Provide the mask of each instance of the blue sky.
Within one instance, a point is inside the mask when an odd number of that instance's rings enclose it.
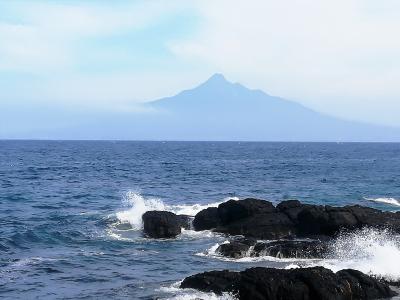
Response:
[[[340,0],[336,1],[290,0],[214,1],[208,0],[190,1],[62,1],[14,0],[0,2],[0,118],[3,131],[31,126],[34,121],[28,116],[45,114],[46,109],[61,114],[65,111],[72,112],[134,110],[138,102],[169,96],[200,83],[216,72],[222,73],[230,80],[299,102],[314,109],[349,119],[399,126],[400,100],[400,18],[400,2],[395,0]],[[43,121],[43,126],[53,126]]]

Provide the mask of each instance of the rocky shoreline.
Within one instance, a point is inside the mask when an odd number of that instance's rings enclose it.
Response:
[[[258,267],[247,269],[241,272],[226,271],[214,271],[193,275],[184,279],[181,284],[181,288],[191,288],[206,292],[213,292],[217,294],[221,294],[225,292],[231,293],[241,300],[296,300],[300,299],[331,300],[378,299],[393,297],[397,295],[387,284],[355,270],[343,270],[336,273],[322,267],[291,269],[290,270]]]
[[[173,238],[181,234],[181,228],[192,229],[197,231],[210,230],[231,236],[229,243],[220,244],[216,251],[220,255],[235,259],[245,257],[272,256],[279,258],[299,258],[306,259],[315,258],[322,259],[327,254],[329,242],[342,231],[350,231],[368,227],[380,229],[389,229],[395,233],[400,233],[400,213],[386,212],[358,205],[338,207],[304,204],[296,200],[284,201],[275,206],[269,201],[249,198],[242,200],[230,200],[219,205],[202,210],[193,217],[164,211],[150,211],[143,214],[144,233],[150,238]],[[224,292],[232,293],[239,299],[371,299],[389,298],[398,294],[390,289],[388,283],[355,270],[343,270],[336,273],[321,267],[293,269],[278,269],[257,267],[238,272],[228,271],[212,271],[190,276],[183,280],[180,288],[192,288],[202,291],[220,294]]]

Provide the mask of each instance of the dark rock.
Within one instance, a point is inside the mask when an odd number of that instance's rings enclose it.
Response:
[[[347,207],[313,206],[303,207],[301,212],[297,215],[298,232],[303,235],[317,234],[330,236],[334,235],[343,229],[355,229],[359,227],[359,223],[357,219]]]
[[[296,225],[297,222],[299,213],[306,207],[310,206],[309,205],[303,204],[299,201],[297,200],[289,200],[281,202],[277,205],[277,209],[282,212],[286,214]]]
[[[346,208],[354,215],[358,222],[360,227],[365,226],[383,228],[390,228],[396,232],[400,232],[400,219],[398,213],[387,212],[383,212],[379,210],[367,207],[356,205],[354,206],[347,206]]]
[[[278,212],[270,212],[272,213],[257,214],[251,217],[242,219],[224,226],[217,227],[216,231],[233,235],[242,235],[248,237],[264,239],[277,239],[288,238],[292,237],[295,233],[295,227],[292,221],[285,214]]]
[[[322,267],[291,269],[290,270],[256,267],[258,268],[251,268],[241,272],[219,271],[207,272],[191,276],[183,280],[180,288],[192,288],[207,292],[213,292],[219,294],[226,292],[236,294],[239,300],[296,300],[300,299],[305,300],[343,300],[374,299],[391,297],[396,295],[387,284],[354,270],[346,270],[335,273]]]
[[[270,256],[278,258],[300,258],[304,259],[319,258],[324,258],[328,250],[328,243],[320,241],[305,241],[285,240],[269,242],[256,242],[255,240],[241,239],[236,239],[219,246],[216,251],[220,254],[226,257],[237,258],[249,257]]]
[[[328,243],[319,241],[273,241],[275,242],[261,243],[257,243],[254,247],[252,252],[252,256],[270,256],[278,258],[298,258],[305,259],[320,258],[324,258],[328,250]]]
[[[144,228],[144,232],[148,237],[155,238],[170,238],[175,237],[181,233],[181,219],[175,214],[171,212],[163,211],[149,211],[144,213],[142,217]]]
[[[246,199],[237,201],[231,200],[221,204],[216,208],[209,208],[198,213],[195,217],[193,223],[195,230],[213,229],[218,232],[262,239],[276,239],[300,237],[308,237],[316,239],[324,239],[333,237],[341,231],[346,230],[360,229],[365,226],[384,228],[388,228],[395,232],[400,232],[400,222],[399,213],[385,212],[366,207],[358,206],[333,207],[329,206],[322,206],[307,204],[303,204],[296,200],[283,201],[275,208],[271,202],[255,199]]]
[[[185,229],[187,230],[191,229],[192,222],[193,218],[192,216],[184,215],[177,215],[178,221],[180,225],[180,227]]]
[[[217,248],[216,252],[226,257],[236,258],[242,258],[248,256],[249,256],[248,252],[251,246],[238,242],[229,242],[231,243],[222,244]]]
[[[182,288],[190,288],[199,290],[205,292],[212,292],[220,294],[225,291],[231,291],[235,289],[238,284],[240,277],[240,273],[226,270],[221,271],[214,271],[206,272],[188,277],[184,279],[180,286]]]
[[[216,252],[226,257],[236,258],[240,258],[244,257],[249,256],[249,251],[252,246],[256,245],[257,241],[258,240],[246,238],[238,238],[233,240],[232,240],[228,243],[222,244],[217,248]]]
[[[215,207],[211,207],[203,210],[196,214],[196,215],[193,221],[193,226],[195,230],[199,231],[204,230],[208,230],[213,229],[219,226],[221,222],[220,221],[218,213],[218,209]]]
[[[261,214],[267,213],[276,212],[276,209],[271,202],[257,199],[248,198],[241,201],[230,200],[219,205],[218,208],[218,214],[222,224],[223,225],[256,215]]]
[[[352,287],[352,291],[354,299],[373,299],[382,298],[383,295],[389,296],[393,296],[395,295],[386,283],[379,282],[379,281],[359,271],[350,269],[342,270],[338,272],[337,271],[337,275],[348,282]]]

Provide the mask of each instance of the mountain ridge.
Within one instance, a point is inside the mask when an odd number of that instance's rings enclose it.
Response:
[[[213,141],[216,136],[225,140],[260,140],[283,141],[400,141],[400,129],[354,121],[345,120],[316,111],[294,101],[270,95],[259,89],[249,89],[239,83],[232,83],[226,80],[222,74],[216,73],[207,80],[194,88],[185,90],[171,97],[162,98],[146,103],[151,108],[165,121],[154,122],[153,124],[162,123],[163,130],[166,134],[165,139],[185,139],[194,140],[201,136],[203,140],[207,140],[208,133]],[[158,135],[153,132],[152,136]],[[178,126],[184,127],[184,130]],[[165,132],[166,128],[170,129]]]

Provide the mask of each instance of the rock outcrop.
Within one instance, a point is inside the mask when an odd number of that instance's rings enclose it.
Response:
[[[181,228],[188,228],[190,225],[190,217],[183,215],[177,215],[171,212],[165,211],[148,211],[142,215],[144,233],[149,237],[154,238],[171,238],[175,237],[181,233]]]
[[[223,271],[215,271],[207,272],[187,277],[181,284],[181,288],[191,288],[206,292],[213,292],[217,294],[228,292],[237,296],[239,300],[296,300],[300,299],[305,300],[342,300],[375,299],[392,297],[397,294],[390,289],[389,285],[355,270],[343,270],[336,273],[322,267],[291,269],[287,270],[283,269],[279,269],[256,267],[241,272]]]
[[[216,252],[223,256],[233,258],[235,258],[269,256],[280,258],[294,258],[307,259],[324,258],[328,251],[328,243],[321,241],[308,241],[288,240],[284,240],[268,242],[260,242],[250,239],[233,239],[228,243],[222,244],[217,248]]]
[[[263,239],[290,239],[298,237],[325,238],[334,236],[341,230],[347,230],[358,229],[366,226],[383,228],[387,227],[396,232],[400,232],[400,213],[385,212],[370,208],[357,205],[353,206],[338,207],[303,204],[296,200],[282,201],[275,208],[271,202],[257,199],[245,199],[240,201],[230,200],[221,204],[216,208],[209,208],[198,213],[195,217],[193,223],[195,230],[211,230],[232,235],[242,235],[248,237]]]

